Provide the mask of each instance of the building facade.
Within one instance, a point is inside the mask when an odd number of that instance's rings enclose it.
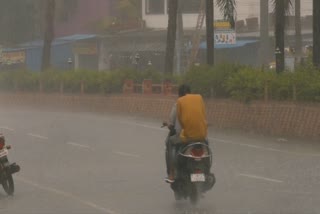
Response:
[[[142,0],[142,18],[144,21],[147,28],[164,29],[166,29],[168,24],[168,0]],[[180,2],[183,2],[182,6],[183,18],[184,28],[189,29],[195,28],[196,26],[199,11],[200,7],[200,1],[198,0],[184,0]]]

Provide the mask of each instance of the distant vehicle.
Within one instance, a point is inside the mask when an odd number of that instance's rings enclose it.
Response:
[[[12,163],[12,165],[8,160],[8,150],[11,149],[11,146],[5,145],[5,139],[3,135],[1,133],[0,136],[0,182],[2,185],[5,191],[8,195],[13,195],[14,191],[14,185],[13,174],[20,171],[20,165],[19,167],[16,163]]]

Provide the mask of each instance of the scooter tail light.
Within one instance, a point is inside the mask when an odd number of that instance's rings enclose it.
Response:
[[[200,157],[204,156],[205,152],[203,148],[193,148],[191,151],[192,156],[196,157]]]

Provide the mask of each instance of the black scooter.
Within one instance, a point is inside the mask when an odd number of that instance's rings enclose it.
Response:
[[[175,157],[174,163],[175,171],[175,181],[171,185],[171,187],[174,192],[175,198],[176,200],[187,199],[189,198],[192,204],[196,204],[204,193],[210,190],[214,185],[216,180],[214,174],[210,172],[212,164],[212,154],[211,150],[207,141],[197,141],[191,142],[178,144],[174,145],[171,151],[166,150],[166,157],[168,161],[169,156],[169,152],[173,152]],[[168,141],[169,137],[176,133],[173,127],[169,127],[167,123],[164,122],[162,127],[168,127],[170,131],[167,140]]]

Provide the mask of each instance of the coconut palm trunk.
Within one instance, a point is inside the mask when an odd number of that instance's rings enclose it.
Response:
[[[206,21],[207,39],[207,64],[211,66],[215,65],[214,64],[214,23],[214,0],[206,0]]]
[[[46,4],[45,21],[44,43],[43,47],[42,62],[41,71],[44,71],[51,67],[50,66],[51,62],[50,63],[51,53],[51,48],[52,42],[54,38],[54,30],[55,10],[55,0],[46,0]]]
[[[296,56],[301,57],[302,49],[302,43],[301,26],[301,0],[295,0],[295,33],[296,39],[295,37],[296,43],[295,41],[296,45],[295,46]]]
[[[168,20],[167,39],[166,48],[165,67],[165,72],[168,73],[173,73],[174,64],[175,46],[176,39],[177,23],[178,0],[169,0],[168,3],[169,3],[168,7],[169,9]]]
[[[279,72],[283,72],[285,68],[284,48],[285,32],[285,4],[284,0],[275,0],[275,41],[276,39],[275,44],[276,51],[275,49],[276,61],[276,70],[279,74]]]
[[[178,0],[177,20],[177,29],[176,48],[176,65],[177,63],[176,72],[179,74],[183,73],[182,72],[182,57],[184,48],[183,47],[184,32],[183,21],[183,13],[182,8],[183,10],[183,5],[184,1],[182,0]]]
[[[313,64],[318,68],[320,68],[320,20],[320,1],[318,0],[313,0]]]
[[[260,46],[260,61],[262,65],[267,65],[269,61],[268,62],[269,59],[268,58],[270,50],[269,37],[269,9],[268,11],[269,5],[269,1],[267,0],[260,0],[260,41],[261,39]]]

